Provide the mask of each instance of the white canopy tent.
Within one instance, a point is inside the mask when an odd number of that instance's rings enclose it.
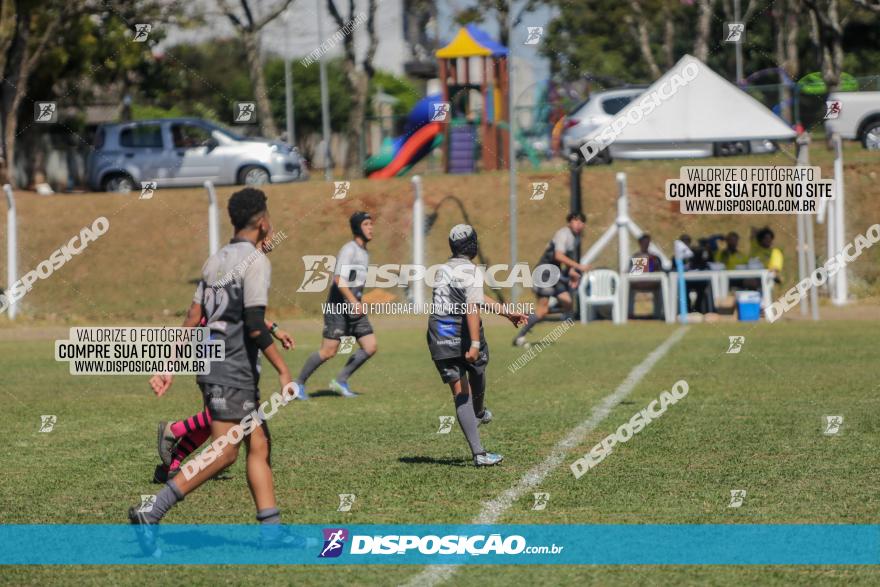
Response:
[[[701,61],[686,54],[674,66],[620,112],[610,124],[613,129],[615,120],[627,118],[632,110],[640,110],[639,101],[656,94],[660,102],[637,123],[628,123],[614,139],[614,145],[625,145],[671,143],[706,143],[754,140],[793,140],[797,135],[786,123],[758,101],[716,73]]]
[[[605,126],[590,135],[585,143],[608,137],[608,127],[614,130],[610,148],[613,156],[615,147],[632,152],[633,148],[641,148],[654,153],[675,146],[679,157],[695,156],[701,150],[695,148],[693,153],[680,151],[683,145],[703,146],[717,142],[773,140],[794,140],[796,132],[760,102],[716,73],[701,61],[687,54],[681,60],[620,112]],[[616,233],[618,237],[620,273],[627,273],[630,257],[628,232],[634,238],[640,237],[640,228],[629,218],[626,190],[622,188],[619,198],[617,219],[581,258],[581,263],[591,263],[612,240]],[[813,243],[803,243],[799,230],[798,250],[813,252]],[[666,269],[668,265],[661,250],[652,243],[651,251],[662,258]],[[805,217],[806,221],[812,223],[812,217]]]

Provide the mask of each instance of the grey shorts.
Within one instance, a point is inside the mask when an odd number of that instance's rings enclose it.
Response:
[[[260,402],[258,390],[246,390],[210,383],[200,383],[199,386],[202,392],[204,403],[213,420],[224,421],[239,421],[258,407]]]
[[[547,287],[542,287],[534,286],[532,289],[535,294],[540,297],[549,297],[553,296],[557,297],[561,294],[570,291],[570,280],[566,278],[560,278],[560,280],[554,285]]]
[[[353,336],[356,340],[373,333],[372,327],[366,315],[358,315],[352,316],[345,314],[325,314],[324,319],[323,339],[339,340],[344,336]]]
[[[470,363],[462,357],[434,360],[435,366],[440,374],[443,383],[450,383],[464,378],[467,374],[472,373],[476,375],[484,375],[488,362],[488,358],[481,353],[480,357],[475,363]]]

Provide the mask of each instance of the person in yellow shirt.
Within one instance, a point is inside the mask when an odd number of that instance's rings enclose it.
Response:
[[[783,255],[781,249],[772,245],[776,236],[768,226],[758,230],[752,228],[752,239],[749,257],[758,259],[764,267],[771,271],[776,282],[780,282],[783,265]]]
[[[714,262],[720,263],[724,265],[726,270],[733,270],[748,264],[748,255],[738,249],[739,237],[738,233],[734,232],[729,232],[725,239],[726,247],[724,250],[719,249],[715,253]]]

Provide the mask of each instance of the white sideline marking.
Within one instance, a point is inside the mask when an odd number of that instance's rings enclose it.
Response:
[[[567,453],[584,441],[587,435],[595,429],[610,413],[612,409],[628,396],[640,381],[653,367],[684,335],[688,328],[682,327],[674,332],[640,363],[632,369],[624,381],[592,410],[590,417],[579,424],[565,437],[556,444],[549,455],[541,462],[525,473],[517,483],[492,500],[485,503],[480,513],[471,523],[479,525],[495,524],[516,501],[536,487],[558,466],[565,460]],[[406,587],[431,587],[437,585],[450,578],[457,570],[460,565],[428,565],[421,572],[406,583]]]

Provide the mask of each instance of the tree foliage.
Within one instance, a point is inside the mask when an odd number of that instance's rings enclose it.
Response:
[[[546,27],[542,50],[551,63],[552,74],[559,81],[592,80],[600,87],[633,83],[649,83],[685,54],[699,53],[696,41],[701,6],[711,10],[708,30],[706,63],[732,80],[735,69],[734,44],[724,43],[725,23],[734,21],[730,2],[726,0],[597,0],[574,3],[563,0],[548,0],[558,14]],[[880,13],[867,8],[868,1],[840,0],[795,0],[770,3],[753,0],[743,0],[742,20],[746,21],[746,34],[743,49],[745,75],[763,69],[783,66],[774,55],[779,18],[774,20],[774,11],[796,14],[795,42],[799,71],[789,71],[789,75],[795,79],[804,74],[822,69],[822,43],[811,32],[810,7],[826,12],[830,5],[837,5],[843,33],[844,70],[856,76],[876,74],[880,32]],[[640,46],[640,30],[645,32],[647,47]]]

